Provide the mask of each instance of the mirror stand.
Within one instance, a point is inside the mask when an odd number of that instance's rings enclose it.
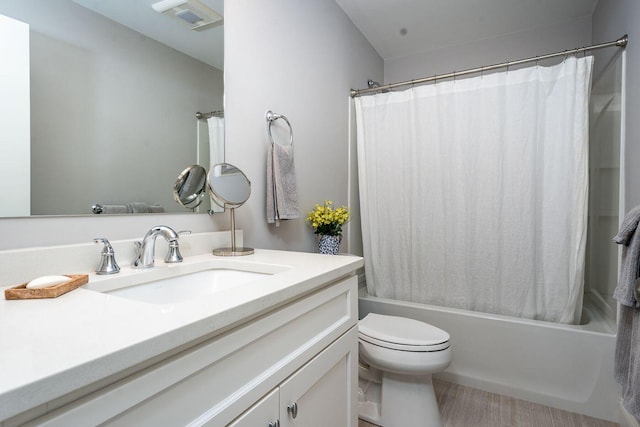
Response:
[[[219,248],[213,249],[213,255],[222,256],[236,256],[249,255],[254,253],[254,249],[245,247],[236,247],[236,238],[235,215],[235,208],[230,208],[231,226],[231,247]]]

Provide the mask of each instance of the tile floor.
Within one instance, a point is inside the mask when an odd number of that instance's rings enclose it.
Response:
[[[509,397],[487,392],[442,381],[434,380],[434,386],[440,409],[443,427],[616,427],[618,424],[581,415]],[[376,427],[371,424],[360,420],[359,427]]]

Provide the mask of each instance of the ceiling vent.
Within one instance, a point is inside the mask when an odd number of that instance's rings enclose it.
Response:
[[[165,0],[152,5],[153,9],[158,12],[173,18],[180,22],[189,29],[194,30],[201,30],[223,21],[223,17],[213,10],[198,0]]]

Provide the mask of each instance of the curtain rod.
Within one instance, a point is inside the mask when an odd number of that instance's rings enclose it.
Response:
[[[523,59],[515,61],[509,61],[498,64],[459,71],[417,79],[357,90],[353,89],[350,91],[351,97],[357,97],[363,95],[371,94],[382,90],[391,89],[403,86],[420,84],[438,80],[461,76],[476,73],[480,73],[497,69],[531,62],[535,62],[555,57],[573,55],[593,50],[615,46],[625,48],[628,42],[628,35],[626,34],[615,41],[579,48]]]
[[[199,120],[205,120],[211,117],[224,117],[224,113],[223,109],[218,111],[213,111],[205,113],[200,112],[196,112],[195,117]]]

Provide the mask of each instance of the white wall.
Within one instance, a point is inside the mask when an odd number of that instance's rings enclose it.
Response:
[[[572,21],[499,37],[474,41],[461,45],[430,51],[406,57],[385,60],[384,81],[388,83],[403,81],[461,70],[526,58],[583,46],[591,45],[591,20],[589,16]]]
[[[302,2],[294,0],[279,0],[270,2],[247,0],[242,2],[230,1],[225,6],[225,109],[227,137],[227,160],[242,168],[252,181],[253,194],[246,205],[237,210],[237,227],[245,230],[245,244],[255,247],[315,251],[315,237],[304,219],[307,211],[324,198],[331,198],[337,203],[347,203],[347,174],[349,89],[365,87],[367,78],[382,79],[383,63],[379,56],[333,1],[313,0]],[[0,219],[0,249],[86,242],[94,237],[103,236],[113,240],[141,237],[150,226],[164,223],[177,229],[190,229],[195,232],[228,229],[228,213],[213,216],[185,215],[147,215],[103,218],[85,217]],[[294,128],[301,219],[284,224],[278,229],[265,223],[265,176],[267,141],[264,113],[268,109],[287,115]],[[0,259],[0,270],[10,267],[2,265]]]
[[[29,112],[30,108],[29,55],[29,26],[25,23],[10,18],[0,14],[0,54],[3,64],[0,68],[0,93],[3,99],[0,103],[0,194],[12,203],[0,203],[0,216],[7,216],[28,215],[30,211],[30,200],[29,196],[30,180],[29,147],[30,137]]]
[[[640,86],[638,85],[640,73],[640,3],[636,0],[600,0],[593,15],[593,38],[594,42],[614,40],[626,33],[629,35],[629,42],[626,48],[626,115],[625,125],[626,141],[624,164],[624,209],[627,211],[640,203],[640,170],[637,165],[640,158],[640,145],[638,141],[640,137]],[[599,52],[596,61],[596,75],[613,52],[607,49]]]
[[[316,241],[311,228],[304,219],[315,204],[329,198],[337,204],[347,204],[349,136],[349,89],[365,87],[367,79],[382,76],[383,61],[336,4],[326,0],[281,0],[266,2],[260,0],[228,1],[225,5],[225,68],[227,161],[240,167],[252,182],[252,194],[247,204],[237,210],[237,225],[245,231],[245,244],[261,247],[307,251],[316,251]],[[266,157],[268,140],[264,115],[267,109],[287,116],[293,127],[296,172],[301,219],[283,222],[279,228],[266,223],[265,205],[266,193]],[[347,250],[348,242],[344,241],[341,250]]]

